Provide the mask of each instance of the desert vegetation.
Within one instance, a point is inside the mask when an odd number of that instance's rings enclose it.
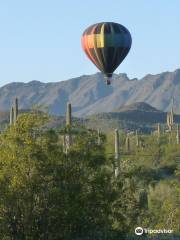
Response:
[[[159,129],[151,134],[141,134],[136,131],[128,134],[124,131],[119,131],[104,133],[81,126],[73,125],[71,117],[71,105],[68,104],[66,126],[54,129],[47,127],[50,116],[46,113],[36,111],[29,113],[22,113],[18,115],[18,101],[14,107],[15,117],[10,119],[10,124],[0,135],[0,239],[5,240],[16,239],[20,240],[43,239],[54,240],[67,239],[78,240],[92,239],[96,240],[105,239],[136,239],[134,230],[137,226],[154,229],[172,229],[174,238],[180,233],[179,218],[180,220],[179,201],[180,188],[179,184],[180,148],[177,139],[177,128],[169,132],[164,132]],[[166,236],[154,236],[158,239],[168,239],[167,233]],[[150,236],[143,235],[144,240]]]

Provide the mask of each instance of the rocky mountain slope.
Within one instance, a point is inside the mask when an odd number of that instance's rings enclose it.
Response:
[[[0,111],[8,111],[15,96],[19,97],[20,108],[25,109],[31,108],[34,104],[47,106],[51,114],[64,115],[66,108],[66,102],[71,101],[73,108],[73,114],[76,116],[84,116],[102,112],[111,112],[125,105],[137,102],[145,102],[160,110],[166,111],[170,109],[172,98],[174,98],[174,106],[175,112],[180,113],[180,69],[173,72],[166,72],[155,75],[148,75],[141,79],[129,79],[126,74],[122,74],[114,75],[111,86],[108,86],[104,83],[102,74],[98,73],[93,75],[86,75],[68,80],[54,83],[44,83],[37,81],[32,81],[28,83],[10,83],[0,88]]]

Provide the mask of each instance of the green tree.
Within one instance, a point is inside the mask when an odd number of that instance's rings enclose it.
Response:
[[[76,237],[96,234],[96,237],[112,231],[111,205],[116,196],[112,181],[113,173],[105,156],[103,144],[97,146],[97,134],[93,131],[88,131],[84,130],[76,135],[73,140],[75,142],[66,155],[64,152],[63,147],[60,143],[60,136],[52,130],[46,129],[47,115],[43,114],[32,113],[20,115],[16,124],[7,129],[0,137],[0,187],[1,191],[0,200],[0,238],[3,239],[51,239],[71,239]]]

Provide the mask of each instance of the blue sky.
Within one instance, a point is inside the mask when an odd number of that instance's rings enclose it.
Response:
[[[127,27],[130,31],[133,39],[132,48],[126,59],[117,69],[115,73],[126,72],[130,78],[136,77],[140,78],[149,73],[155,74],[164,71],[172,71],[180,67],[180,13],[179,15],[180,4],[180,0],[153,0],[149,1],[143,0],[113,0],[109,1],[97,0],[86,1],[80,0],[15,0],[5,0],[0,2],[0,86],[13,81],[20,81],[27,82],[33,80],[39,80],[45,82],[64,80],[86,74],[91,74],[97,72],[96,67],[90,62],[82,51],[80,39],[81,35],[85,28],[94,23],[104,21],[112,21],[120,23]]]

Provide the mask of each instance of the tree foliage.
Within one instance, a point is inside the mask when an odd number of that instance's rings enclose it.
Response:
[[[115,179],[113,165],[114,160],[113,151],[113,137],[107,138],[102,134],[100,143],[96,131],[83,128],[74,129],[70,128],[59,131],[47,128],[48,115],[41,112],[33,112],[20,115],[16,124],[7,128],[0,136],[0,239],[5,240],[15,239],[22,240],[46,239],[50,240],[73,239],[124,239],[127,233],[133,235],[135,227],[139,226],[157,228],[171,227],[175,233],[179,233],[179,222],[180,214],[178,209],[179,203],[179,172],[177,160],[180,153],[178,145],[169,145],[166,135],[159,141],[153,136],[141,135],[140,140],[144,143],[137,147],[134,136],[130,136],[131,150],[127,155],[125,148],[125,135],[121,134],[120,163],[121,171],[119,176]],[[62,134],[72,134],[73,145],[65,152],[62,140]]]

